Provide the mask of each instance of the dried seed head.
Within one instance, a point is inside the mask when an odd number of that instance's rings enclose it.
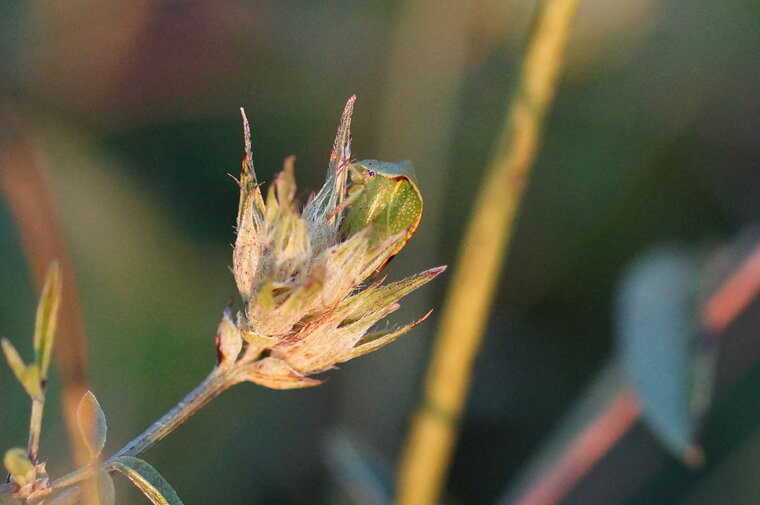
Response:
[[[354,101],[352,96],[344,109],[334,145],[324,186],[301,210],[295,199],[296,188],[292,159],[275,178],[264,197],[257,182],[251,159],[249,128],[244,116],[246,151],[240,181],[240,202],[237,223],[237,237],[233,254],[233,272],[246,309],[239,314],[236,326],[239,337],[230,333],[231,317],[222,318],[218,340],[221,363],[235,362],[244,372],[241,379],[280,389],[314,385],[320,382],[305,376],[326,370],[336,364],[379,348],[409,330],[427,317],[397,329],[372,334],[374,324],[398,308],[400,298],[441,273],[446,267],[435,268],[398,282],[382,285],[382,281],[360,290],[361,285],[374,275],[402,248],[416,228],[422,209],[422,200],[410,177],[403,173],[369,171],[363,162],[352,163],[350,125]],[[232,355],[241,336],[247,345],[238,359]],[[387,178],[370,184],[367,175]],[[349,179],[349,172],[362,176]]]

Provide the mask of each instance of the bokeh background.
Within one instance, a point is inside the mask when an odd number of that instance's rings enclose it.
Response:
[[[210,370],[215,356],[213,337],[222,309],[237,297],[229,267],[238,188],[226,174],[238,172],[243,151],[239,106],[245,107],[252,125],[254,161],[259,177],[267,182],[292,153],[303,198],[322,183],[340,111],[349,95],[358,95],[354,119],[354,154],[362,158],[414,161],[426,208],[419,232],[388,269],[392,278],[455,261],[461,234],[502,123],[538,2],[517,0],[411,1],[78,0],[63,2],[0,0],[1,149],[12,150],[11,115],[49,178],[77,277],[87,331],[92,385],[109,419],[108,453],[115,451],[173,405]],[[743,0],[582,0],[569,47],[566,69],[525,198],[479,361],[444,502],[455,504],[506,504],[571,409],[589,398],[588,388],[616,361],[620,323],[616,303],[629,265],[663,243],[701,261],[732,245],[727,271],[758,243],[755,229],[760,209],[760,3]],[[346,467],[364,469],[381,489],[389,490],[437,324],[436,316],[392,346],[343,366],[320,388],[281,393],[246,384],[228,391],[145,456],[170,481],[186,503],[271,504],[358,503],[345,485]],[[722,336],[713,406],[699,429],[707,464],[689,470],[640,422],[579,484],[562,503],[679,504],[759,503],[760,483],[754,472],[760,459],[760,305],[754,301]],[[0,201],[0,333],[29,356],[36,294],[12,214],[3,197]],[[25,444],[28,403],[6,366],[0,368],[0,440],[3,448]],[[53,377],[41,448],[53,476],[70,470],[69,451]],[[411,296],[393,319],[402,323],[440,305],[449,281],[445,275]],[[120,484],[119,503],[143,503],[146,499]],[[378,503],[368,490],[363,503]],[[698,268],[694,281],[709,275]]]

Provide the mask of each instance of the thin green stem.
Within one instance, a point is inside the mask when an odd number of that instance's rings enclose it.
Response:
[[[94,466],[88,465],[66,475],[53,481],[50,488],[59,489],[71,486],[91,476],[94,470]]]
[[[505,257],[508,252],[519,206],[541,138],[541,128],[557,86],[572,19],[580,0],[545,0],[530,40],[517,89],[511,99],[499,146],[487,172],[464,237],[443,310],[435,346],[425,381],[425,392],[410,429],[400,467],[395,500],[396,505],[430,505],[438,502],[450,464],[457,437],[457,421],[463,410],[471,381],[474,362],[481,344],[492,301],[496,292]]]
[[[39,446],[42,420],[45,402],[44,389],[40,398],[33,398],[31,410],[28,446],[28,458],[34,463],[36,463]]]
[[[136,456],[146,451],[173,431],[212,400],[216,396],[237,382],[234,376],[235,368],[225,371],[215,368],[206,378],[181,401],[140,435],[126,445],[113,456],[102,464],[105,468],[117,458],[124,456]]]
[[[124,456],[136,456],[142,454],[168,435],[205,406],[216,396],[239,381],[236,372],[240,372],[240,366],[225,370],[216,368],[195,388],[181,401],[140,435],[127,444],[113,456],[100,465],[108,470],[111,464],[118,458]],[[59,489],[71,486],[91,476],[94,470],[94,466],[88,465],[70,473],[52,482],[52,489]]]

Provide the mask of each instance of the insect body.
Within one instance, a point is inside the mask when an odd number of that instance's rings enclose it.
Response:
[[[419,190],[413,181],[414,173],[411,163],[407,161],[395,163],[372,160],[362,160],[354,163],[352,169],[352,181],[347,212],[342,225],[349,236],[371,225],[379,238],[383,239],[405,231],[405,238],[399,242],[386,261],[378,270],[382,269],[403,247],[416,231],[422,215],[423,202]]]

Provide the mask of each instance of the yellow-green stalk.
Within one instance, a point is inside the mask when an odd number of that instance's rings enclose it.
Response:
[[[532,34],[517,89],[511,102],[500,146],[487,171],[461,247],[450,290],[444,306],[441,324],[425,382],[425,391],[408,436],[399,471],[396,505],[432,505],[438,502],[456,438],[458,420],[470,385],[473,362],[480,346],[490,307],[500,275],[519,204],[540,138],[541,126],[556,88],[570,25],[579,0],[546,0]]]

